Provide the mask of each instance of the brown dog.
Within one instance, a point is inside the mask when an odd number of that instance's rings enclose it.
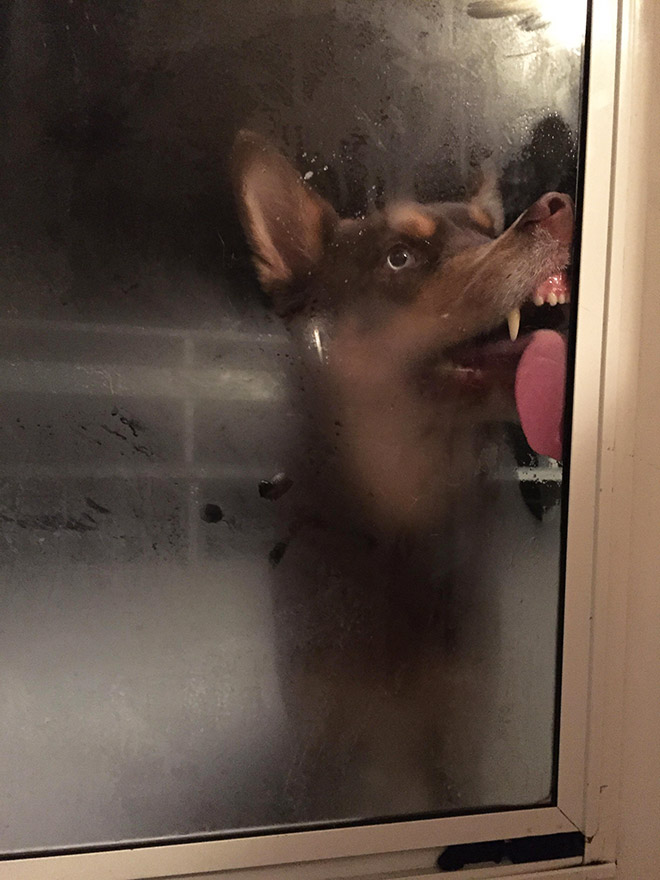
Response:
[[[316,415],[326,422],[326,431],[340,424],[339,469],[353,503],[381,528],[397,530],[437,519],[455,485],[463,485],[464,468],[473,469],[454,442],[458,435],[511,409],[513,370],[525,342],[485,346],[482,337],[508,321],[512,336],[517,336],[521,307],[535,298],[537,305],[563,295],[560,284],[544,290],[543,283],[567,266],[574,217],[569,197],[555,193],[545,194],[502,235],[502,209],[493,180],[489,178],[468,204],[395,205],[357,221],[340,219],[330,205],[310,190],[284,158],[254,134],[242,133],[237,142],[233,161],[241,214],[263,288],[272,296],[277,312],[286,316],[305,360],[307,382],[313,377]]]
[[[573,224],[572,200],[558,193],[545,194],[503,232],[503,210],[493,177],[489,175],[469,203],[393,204],[362,219],[341,219],[280,154],[257,135],[243,131],[234,146],[233,169],[239,211],[262,286],[288,325],[296,352],[291,365],[292,407],[304,421],[286,473],[294,486],[281,502],[283,537],[277,559],[275,603],[283,686],[298,740],[290,793],[305,819],[316,810],[341,816],[349,809],[383,810],[426,809],[440,797],[429,764],[439,729],[443,639],[442,592],[451,576],[452,527],[474,504],[471,492],[492,436],[491,424],[515,419],[514,391],[516,368],[529,339],[519,333],[522,307],[563,302],[567,295],[562,271],[569,261]],[[338,779],[366,765],[377,775],[395,763],[414,792],[384,799],[345,795],[360,788],[354,781],[342,788]],[[337,800],[314,798],[329,781]]]

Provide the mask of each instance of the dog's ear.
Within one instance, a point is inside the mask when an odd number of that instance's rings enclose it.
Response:
[[[499,236],[504,228],[504,209],[495,167],[490,161],[486,161],[481,166],[479,179],[475,194],[471,198],[469,205],[469,210],[473,220],[495,236]]]
[[[232,156],[232,172],[241,221],[252,250],[258,277],[264,289],[276,298],[303,280],[320,260],[328,232],[337,218],[331,206],[309,188],[289,162],[265,140],[255,133],[241,130],[236,139]]]

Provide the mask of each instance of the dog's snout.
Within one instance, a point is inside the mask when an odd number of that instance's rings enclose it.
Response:
[[[529,208],[525,211],[520,220],[521,225],[525,225],[540,222],[564,210],[569,210],[572,214],[572,200],[567,195],[553,192],[547,193],[540,198]]]
[[[562,244],[570,244],[573,232],[573,202],[568,195],[555,192],[545,194],[523,213],[519,220],[519,227],[523,229],[533,229],[538,228],[543,229]]]
[[[546,203],[550,214],[554,214],[563,209],[571,207],[571,200],[566,196],[561,194],[557,195],[553,194],[546,198]]]

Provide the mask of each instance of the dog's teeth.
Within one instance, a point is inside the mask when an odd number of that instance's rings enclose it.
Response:
[[[544,298],[540,295],[536,294],[533,301],[535,306],[542,306],[545,302]]]
[[[557,297],[558,304],[562,305],[566,303],[566,299],[565,294],[561,293]]]
[[[558,302],[558,300],[557,296],[554,292],[550,292],[547,297],[547,303],[551,306],[556,306]]]
[[[507,319],[509,333],[511,341],[517,340],[520,324],[521,313],[519,308],[515,308],[508,314]]]
[[[313,336],[320,363],[323,363],[324,359],[323,345],[322,344],[319,327],[315,326],[313,329]]]

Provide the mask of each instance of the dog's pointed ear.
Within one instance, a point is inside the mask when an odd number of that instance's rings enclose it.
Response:
[[[236,139],[232,156],[232,173],[241,222],[251,247],[258,276],[263,288],[276,297],[301,281],[311,272],[322,256],[325,240],[337,217],[330,205],[310,189],[298,173],[281,154],[257,134],[241,130]]]
[[[478,184],[475,193],[470,200],[469,205],[470,214],[477,223],[495,236],[499,236],[504,228],[504,209],[496,169],[492,162],[486,161],[481,166]]]

